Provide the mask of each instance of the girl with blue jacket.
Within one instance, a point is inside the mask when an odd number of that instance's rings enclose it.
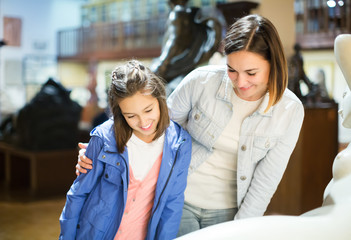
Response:
[[[181,219],[187,176],[191,155],[191,136],[176,123],[169,120],[165,89],[162,80],[137,61],[133,60],[122,66],[116,68],[112,73],[112,80],[109,91],[109,104],[114,117],[92,130],[89,144],[86,150],[86,156],[93,161],[94,168],[86,174],[81,174],[74,182],[67,194],[66,204],[60,217],[61,231],[59,239],[172,239],[176,237]]]

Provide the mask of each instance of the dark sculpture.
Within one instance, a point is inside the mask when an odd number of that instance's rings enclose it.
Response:
[[[177,78],[182,78],[198,65],[209,60],[213,53],[217,51],[222,37],[222,31],[224,18],[218,10],[207,11],[209,9],[190,8],[186,7],[187,0],[171,0],[170,3],[172,9],[168,18],[161,55],[155,59],[151,67],[153,71],[165,79],[167,83],[168,83]]]
[[[6,131],[1,134],[3,140],[11,144],[30,150],[42,150],[65,149],[71,149],[76,147],[79,132],[78,128],[78,124],[80,120],[81,106],[70,99],[70,91],[66,90],[63,86],[52,79],[49,79],[34,98],[19,111],[17,116],[12,116],[13,121],[7,120],[1,126],[1,130]]]
[[[301,48],[299,44],[295,44],[294,49],[295,53],[289,60],[289,75],[288,88],[295,93],[296,96],[306,105],[319,105],[323,103],[334,103],[334,100],[330,99],[326,90],[324,83],[321,85],[316,84],[311,81],[306,74],[303,67],[304,67],[303,59],[301,53]],[[301,91],[301,82],[306,84],[308,88],[308,95],[303,95]]]

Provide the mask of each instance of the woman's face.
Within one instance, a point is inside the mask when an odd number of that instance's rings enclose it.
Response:
[[[270,63],[258,54],[246,51],[239,51],[227,55],[227,69],[228,75],[231,80],[234,87],[234,90],[238,97],[244,100],[248,101],[252,101],[259,100],[267,91],[270,72]]]
[[[157,99],[151,95],[145,95],[139,92],[130,97],[125,98],[119,102],[119,106],[124,117],[129,126],[133,129],[133,133],[140,139],[148,143],[152,142],[153,137],[155,136],[158,123],[160,119],[160,112],[159,103]]]

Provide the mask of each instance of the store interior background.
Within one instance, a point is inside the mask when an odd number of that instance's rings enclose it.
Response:
[[[10,33],[15,38],[13,43],[0,47],[0,122],[8,116],[17,112],[29,102],[37,93],[45,82],[51,77],[55,79],[72,92],[70,97],[81,105],[83,109],[79,128],[85,131],[90,131],[92,119],[106,107],[106,87],[108,83],[108,75],[115,66],[127,59],[135,57],[147,64],[151,64],[152,60],[160,54],[161,39],[157,38],[155,47],[148,49],[143,48],[143,42],[134,41],[134,51],[121,51],[119,55],[108,54],[77,56],[70,56],[76,49],[67,48],[62,50],[59,46],[59,39],[67,39],[70,33],[80,28],[94,25],[113,24],[123,21],[130,21],[161,17],[167,18],[169,9],[167,0],[31,0],[0,0],[0,40],[5,39],[5,35]],[[25,237],[29,239],[57,239],[59,232],[59,224],[58,219],[65,201],[65,193],[46,196],[45,194],[29,195],[26,189],[14,190],[7,188],[2,177],[0,192],[0,239],[21,239]],[[250,11],[264,16],[271,20],[280,34],[287,57],[293,55],[299,27],[296,17],[296,4],[300,2],[322,2],[324,1],[264,0],[252,1],[259,5]],[[329,95],[337,103],[341,103],[343,92],[347,86],[342,74],[336,62],[332,47],[303,49],[304,68],[309,78],[313,81],[318,78],[317,73],[319,69],[324,69],[326,84]],[[103,23],[93,16],[100,14],[86,11],[87,6],[99,6],[103,3],[114,3],[118,3],[114,10],[118,13],[113,19],[105,18]],[[340,119],[336,123],[337,133],[335,142],[340,152],[351,140],[351,130],[342,127]],[[219,3],[243,2],[241,1],[190,0],[188,5],[197,7],[214,6]],[[88,87],[95,86],[92,78],[96,79],[96,91],[98,98],[95,105],[90,105],[92,98]],[[12,24],[18,28],[6,29],[10,26],[5,24],[4,18],[15,20]],[[223,59],[213,58],[209,63],[218,64],[223,63]],[[59,172],[63,175],[75,173],[73,164],[68,172]],[[56,160],[47,171],[55,171],[55,165],[60,163]],[[344,0],[346,6],[350,6],[350,0]],[[316,197],[322,200],[322,195]],[[326,130],[320,129],[321,133]],[[321,140],[317,138],[316,143]],[[87,139],[82,137],[82,141]]]

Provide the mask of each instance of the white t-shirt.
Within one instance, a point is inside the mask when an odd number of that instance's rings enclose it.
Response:
[[[213,153],[211,155],[195,172],[188,177],[188,182],[185,194],[185,201],[198,207],[206,209],[220,209],[237,208],[237,187],[236,183],[237,161],[237,155],[241,124],[245,118],[254,112],[260,104],[263,98],[256,101],[245,101],[235,95],[232,100],[234,112],[231,119],[214,145]]]
[[[128,142],[127,141],[128,155],[130,168],[132,168],[134,176],[137,180],[143,180],[146,176],[161,153],[162,153],[164,144],[165,134],[162,134],[159,138],[154,141],[150,143],[146,143],[133,134],[132,135]]]

